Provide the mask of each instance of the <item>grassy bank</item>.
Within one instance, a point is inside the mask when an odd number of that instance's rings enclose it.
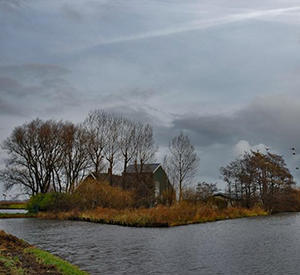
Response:
[[[13,275],[30,274],[38,274],[42,275],[46,274],[59,275],[72,275],[70,274],[79,275],[84,275],[89,274],[78,269],[76,266],[74,266],[58,257],[54,256],[47,252],[34,247],[30,245],[24,241],[17,238],[11,235],[7,234],[3,231],[0,231],[0,274],[9,274]]]
[[[0,213],[0,219],[13,218],[32,218],[36,217],[36,214],[28,213]]]
[[[39,212],[38,217],[42,218],[59,219],[80,220],[100,223],[139,227],[167,227],[191,224],[209,222],[228,219],[240,218],[244,217],[263,216],[268,215],[268,213],[260,208],[249,209],[237,207],[226,208],[221,210],[211,206],[203,205],[195,205],[187,203],[180,203],[170,207],[164,206],[159,206],[148,209],[127,209],[121,210],[106,208],[97,208],[92,210],[80,211],[58,212]]]

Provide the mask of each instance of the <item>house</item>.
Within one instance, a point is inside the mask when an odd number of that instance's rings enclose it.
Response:
[[[143,180],[151,181],[154,185],[154,197],[156,198],[160,198],[166,193],[174,192],[173,186],[170,183],[167,175],[160,163],[152,163],[150,164],[144,164],[142,168],[141,169],[141,165],[133,164],[128,166],[126,172],[127,173],[123,173],[123,176],[125,176],[127,182],[129,182],[131,178],[132,179],[140,177]]]
[[[126,172],[121,175],[117,175],[113,174],[111,179],[109,171],[106,173],[101,173],[97,174],[91,173],[82,181],[82,184],[95,181],[108,184],[112,178],[111,184],[116,187],[120,187],[126,190],[135,190],[137,205],[149,207],[153,206],[157,203],[163,203],[170,204],[174,198],[175,194],[175,191],[173,187],[170,183],[167,175],[162,167],[160,163],[152,163],[150,164],[144,164],[142,169],[140,165],[135,164],[127,166]]]

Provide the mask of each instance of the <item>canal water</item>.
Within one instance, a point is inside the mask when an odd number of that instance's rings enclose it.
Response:
[[[300,274],[300,214],[282,214],[269,217],[246,218],[170,228],[134,228],[73,221],[61,221],[30,219],[0,219],[0,229],[17,236],[39,247],[62,257],[92,274],[208,274]]]

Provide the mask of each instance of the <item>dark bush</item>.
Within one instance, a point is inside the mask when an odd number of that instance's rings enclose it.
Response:
[[[76,195],[74,195],[66,193],[62,193],[50,192],[52,193],[41,194],[31,197],[27,205],[27,210],[31,213],[36,213],[40,211],[67,211],[72,209],[76,207],[77,198]]]

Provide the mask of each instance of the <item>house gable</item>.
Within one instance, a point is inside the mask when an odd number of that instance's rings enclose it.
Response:
[[[159,184],[159,195],[161,195],[166,191],[171,189],[172,187],[170,183],[167,175],[161,165],[160,165],[155,171],[153,174],[153,178],[154,182],[160,183]]]

